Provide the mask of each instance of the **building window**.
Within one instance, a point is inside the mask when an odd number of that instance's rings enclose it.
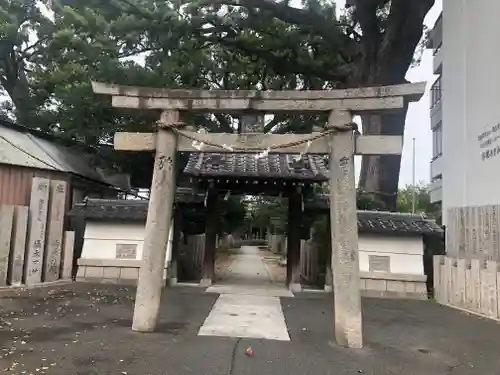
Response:
[[[441,156],[442,154],[442,122],[439,122],[432,132],[433,140],[433,159],[435,159]]]
[[[430,107],[432,108],[441,101],[441,75],[434,83],[431,88],[431,103]]]

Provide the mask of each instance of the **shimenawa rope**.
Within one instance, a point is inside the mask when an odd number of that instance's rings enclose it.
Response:
[[[192,134],[197,134],[192,132],[186,132],[181,130],[186,124],[182,123],[168,124],[157,122],[157,127],[170,130],[180,136],[184,137],[200,144],[206,145],[214,148],[238,151],[243,152],[258,152],[275,150],[295,147],[303,145],[337,132],[357,131],[358,127],[355,122],[350,122],[346,124],[332,126],[318,134],[312,135],[309,137],[303,138],[297,141],[285,142],[285,143],[273,145],[266,147],[243,146],[223,145],[206,139],[202,139]]]

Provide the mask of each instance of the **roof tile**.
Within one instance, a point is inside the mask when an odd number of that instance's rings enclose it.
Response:
[[[296,155],[288,154],[269,154],[260,158],[256,158],[256,154],[252,153],[192,153],[183,172],[189,176],[206,178],[223,177],[243,177],[259,179],[284,179],[322,182],[328,180],[328,167],[326,162],[324,156],[308,154],[297,160]]]

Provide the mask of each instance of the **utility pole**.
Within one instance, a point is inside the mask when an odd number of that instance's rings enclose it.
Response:
[[[416,143],[416,139],[414,137],[412,140],[413,145],[412,166],[412,213],[415,214],[416,208],[416,180],[415,182],[416,176],[416,146],[415,148]]]

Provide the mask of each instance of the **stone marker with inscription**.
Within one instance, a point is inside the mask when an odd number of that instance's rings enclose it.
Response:
[[[66,200],[67,184],[65,181],[60,181],[54,180],[50,182],[50,189],[49,210],[47,228],[47,239],[46,248],[44,256],[44,281],[54,281],[58,279],[60,274],[60,268],[64,227],[65,209]]]
[[[11,285],[18,286],[22,284],[23,280],[23,273],[25,257],[26,243],[26,239],[28,227],[28,212],[29,210],[27,206],[15,206],[11,246],[11,258],[9,266],[10,282]]]
[[[7,285],[7,278],[9,259],[13,220],[14,206],[1,205],[0,208],[0,286],[4,286]]]
[[[43,254],[45,246],[45,240],[49,193],[50,181],[44,178],[34,177],[32,181],[31,198],[30,200],[29,213],[30,218],[29,223],[27,253],[25,266],[26,272],[26,284],[36,284],[42,281]]]

